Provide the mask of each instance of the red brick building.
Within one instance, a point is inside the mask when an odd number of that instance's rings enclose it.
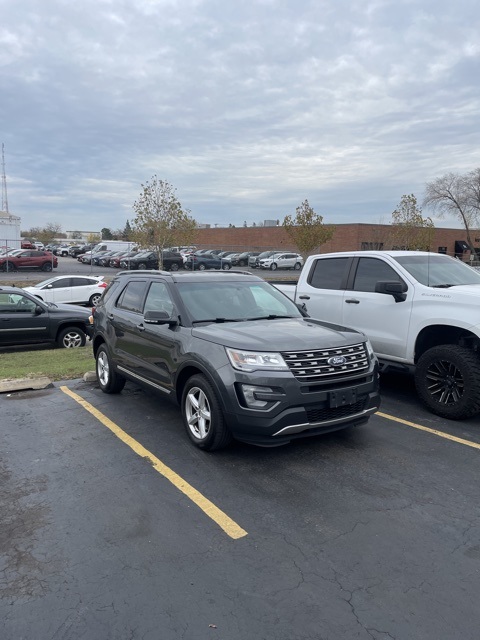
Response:
[[[225,250],[261,250],[274,249],[291,251],[297,249],[281,225],[274,227],[249,227],[205,228],[197,230],[195,242],[198,248],[221,248]],[[388,225],[361,223],[335,224],[335,232],[332,239],[320,247],[320,252],[325,253],[339,251],[345,251],[375,249],[388,249],[392,248],[389,238],[392,226]],[[471,252],[468,248],[465,229],[435,228],[434,237],[431,247],[432,251],[462,256],[464,260],[469,260]],[[480,250],[480,231],[472,231],[471,236],[474,241],[474,247]]]

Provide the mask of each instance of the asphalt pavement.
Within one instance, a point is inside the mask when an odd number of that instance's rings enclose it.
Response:
[[[69,381],[41,390],[0,395],[0,637],[4,640],[205,640],[373,640],[477,640],[480,621],[478,594],[480,585],[479,480],[480,431],[478,418],[459,423],[442,420],[426,412],[416,400],[410,377],[382,377],[383,406],[366,426],[268,450],[237,443],[227,450],[210,454],[195,449],[183,431],[178,407],[128,382],[122,395],[106,396],[92,383]]]

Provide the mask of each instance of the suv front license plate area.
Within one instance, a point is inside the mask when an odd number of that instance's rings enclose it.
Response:
[[[357,401],[357,392],[356,388],[347,389],[338,391],[333,391],[329,392],[328,398],[329,408],[336,408],[347,405],[355,404]]]

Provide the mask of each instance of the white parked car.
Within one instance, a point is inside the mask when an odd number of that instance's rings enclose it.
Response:
[[[91,306],[96,306],[96,305],[107,285],[103,280],[104,276],[56,276],[40,282],[33,286],[23,288],[26,291],[45,302],[62,303],[87,304]]]
[[[304,261],[303,257],[301,255],[294,253],[276,253],[266,258],[260,259],[259,264],[260,268],[273,270],[280,269],[290,269],[299,270],[303,267]]]

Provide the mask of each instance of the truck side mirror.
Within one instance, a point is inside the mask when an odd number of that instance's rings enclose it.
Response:
[[[409,289],[405,283],[398,281],[377,281],[375,287],[375,292],[383,294],[392,295],[396,302],[401,302],[406,300],[406,294],[405,292]]]

